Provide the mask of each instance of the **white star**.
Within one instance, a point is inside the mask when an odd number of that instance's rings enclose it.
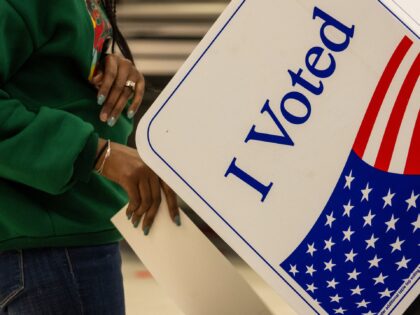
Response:
[[[313,300],[318,304],[320,304],[322,303],[317,300],[317,299]]]
[[[292,273],[294,277],[295,275],[296,277],[297,272],[298,274],[299,272],[297,269],[297,265],[290,265],[290,268],[289,273]]]
[[[401,269],[402,268],[408,269],[406,268],[408,268],[407,264],[412,260],[410,259],[406,259],[405,256],[403,256],[401,261],[400,261],[396,263],[398,266],[397,271]]]
[[[398,218],[394,218],[394,214],[392,214],[392,216],[389,221],[385,222],[386,226],[387,224],[387,228],[386,232],[387,232],[391,229],[396,230],[395,226],[396,222],[400,219]]]
[[[316,250],[315,246],[314,248],[314,243],[310,244],[312,245],[308,244],[307,243],[308,248],[306,252],[307,253],[309,253],[312,257],[313,255]]]
[[[351,185],[352,181],[356,178],[352,176],[352,170],[351,170],[349,175],[345,176],[346,183],[344,187],[344,189],[346,188],[351,189]]]
[[[345,314],[343,313],[347,310],[345,308],[344,310],[341,306],[339,309],[334,309],[335,314]]]
[[[353,280],[357,280],[358,275],[362,272],[357,272],[356,268],[352,271],[354,272],[348,273],[347,273],[349,277],[348,280],[355,279]]]
[[[371,237],[369,240],[365,240],[365,241],[367,244],[367,245],[366,249],[371,248],[369,247],[375,248],[375,245],[376,241],[380,238],[375,238],[373,233]]]
[[[357,303],[356,301],[357,307],[358,308],[362,307],[367,308],[367,305],[371,303],[372,302],[368,302],[363,299],[362,301]]]
[[[353,248],[349,253],[345,253],[346,258],[345,262],[349,261],[354,262],[354,258],[357,254],[358,253],[354,253]]]
[[[361,315],[375,315],[377,314],[370,311],[368,313],[364,313]]]
[[[395,291],[393,290],[389,290],[387,287],[384,291],[380,292],[377,293],[381,295],[382,296],[379,298],[389,297],[387,298],[391,297],[391,293]]]
[[[356,232],[352,231],[350,225],[347,231],[343,231],[344,236],[343,241],[346,240],[350,241],[351,235],[355,233]]]
[[[317,271],[313,268],[313,265],[310,266],[306,266],[307,270],[306,273],[309,274],[311,275],[309,276],[313,276],[313,273]]]
[[[318,288],[314,286],[314,283],[313,283],[309,285],[307,283],[306,287],[307,285],[307,289],[305,290],[312,292],[313,294],[315,290],[318,289]]]
[[[401,240],[400,242],[399,237],[397,237],[396,241],[393,243],[389,245],[393,248],[392,249],[391,253],[392,253],[396,250],[402,251],[401,250],[401,246],[405,241],[406,240]]]
[[[391,191],[389,188],[388,193],[388,194],[382,198],[384,200],[384,204],[383,208],[385,208],[387,206],[392,206],[392,198],[394,197],[395,193],[391,193]]]
[[[330,296],[331,301],[329,302],[334,302],[339,303],[342,298],[343,297],[341,297],[337,294],[334,296]]]
[[[326,216],[327,218],[327,222],[326,220],[325,227],[327,224],[330,228],[332,227],[332,223],[336,220],[333,216],[333,212],[331,212],[331,214]]]
[[[369,183],[367,183],[366,188],[362,190],[361,189],[362,194],[361,203],[364,200],[369,201],[369,195],[372,190],[373,189],[369,187]]]
[[[364,223],[363,227],[365,227],[367,225],[372,226],[372,219],[377,215],[373,214],[372,216],[372,211],[370,210],[368,215],[363,217],[365,222]]]
[[[324,262],[325,266],[324,270],[328,270],[332,272],[332,269],[336,264],[333,263],[332,260],[331,258],[329,262]]]
[[[408,199],[404,201],[408,204],[407,209],[408,212],[411,208],[412,207],[416,208],[416,202],[420,195],[420,194],[415,195],[414,190],[413,190],[411,194],[411,197]]]
[[[373,267],[375,267],[379,268],[379,263],[382,259],[383,258],[378,258],[376,254],[375,257],[371,260],[367,261],[370,263],[369,269]]]
[[[356,288],[352,289],[351,288],[352,294],[350,295],[361,295],[361,293],[364,289],[365,288],[360,288],[359,284]]]
[[[327,287],[327,288],[331,288],[336,289],[336,285],[340,283],[334,280],[336,279],[334,277],[331,281],[327,281],[328,286]]]
[[[375,280],[375,284],[374,285],[380,284],[378,283],[384,284],[384,280],[389,277],[387,276],[383,276],[383,275],[381,272],[380,275],[377,277],[372,279]]]
[[[332,246],[336,244],[333,242],[332,241],[332,237],[329,237],[331,238],[327,241],[323,241],[325,242],[325,245],[324,250],[327,249],[331,252]]]
[[[355,207],[351,205],[351,201],[350,199],[347,205],[343,205],[344,210],[343,215],[343,216],[347,215],[346,216],[350,217],[350,211]]]
[[[417,220],[411,223],[412,226],[413,224],[414,228],[413,233],[414,233],[418,230],[416,229],[420,229],[420,214],[418,214]]]

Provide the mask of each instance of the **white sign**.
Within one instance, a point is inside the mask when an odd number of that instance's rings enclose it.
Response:
[[[205,221],[301,314],[401,314],[420,292],[419,244],[420,240],[419,198],[420,192],[420,90],[418,83],[420,68],[418,27],[403,24],[385,8],[386,4],[375,0],[237,0],[232,2],[142,120],[136,136],[141,156]]]

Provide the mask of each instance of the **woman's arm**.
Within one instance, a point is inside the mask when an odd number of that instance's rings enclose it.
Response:
[[[78,117],[67,112],[47,107],[43,107],[37,112],[30,111],[18,100],[10,96],[3,88],[8,81],[24,64],[37,48],[37,41],[32,38],[31,33],[21,15],[12,7],[8,1],[0,1],[0,8],[0,150],[0,177],[27,185],[51,194],[59,194],[67,190],[78,180],[88,181],[91,175],[98,141],[98,137],[92,125],[87,123]]]

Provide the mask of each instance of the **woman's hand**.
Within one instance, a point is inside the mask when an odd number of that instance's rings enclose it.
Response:
[[[174,223],[180,225],[180,219],[176,196],[172,189],[157,176],[141,159],[136,150],[117,143],[111,143],[111,153],[104,166],[102,175],[121,186],[127,193],[129,197],[129,204],[127,210],[127,218],[132,221],[133,225],[137,228],[143,215],[145,216],[143,221],[142,228],[145,235],[148,235],[161,202],[161,187],[166,197],[169,209],[169,213]],[[100,139],[100,147],[104,145],[105,141]],[[100,164],[102,159],[97,163]]]
[[[100,120],[108,123],[109,126],[113,127],[130,99],[131,104],[127,111],[128,118],[132,118],[138,109],[142,100],[144,94],[145,82],[143,75],[137,69],[129,59],[113,54],[108,54],[104,59],[102,67],[92,79],[92,83],[98,90],[98,104],[103,106],[100,116]],[[129,80],[135,83],[135,88],[127,87],[126,84]]]

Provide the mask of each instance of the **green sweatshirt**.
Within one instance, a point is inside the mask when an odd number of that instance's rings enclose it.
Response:
[[[124,144],[132,130],[132,123],[123,114],[113,128],[99,120],[100,107],[96,101],[97,90],[88,82],[94,71],[106,34],[107,21],[100,18],[104,11],[98,10],[95,0],[0,0],[0,250],[44,247],[98,245],[120,240],[120,236],[109,220],[128,200],[123,189],[92,171],[99,137]]]

